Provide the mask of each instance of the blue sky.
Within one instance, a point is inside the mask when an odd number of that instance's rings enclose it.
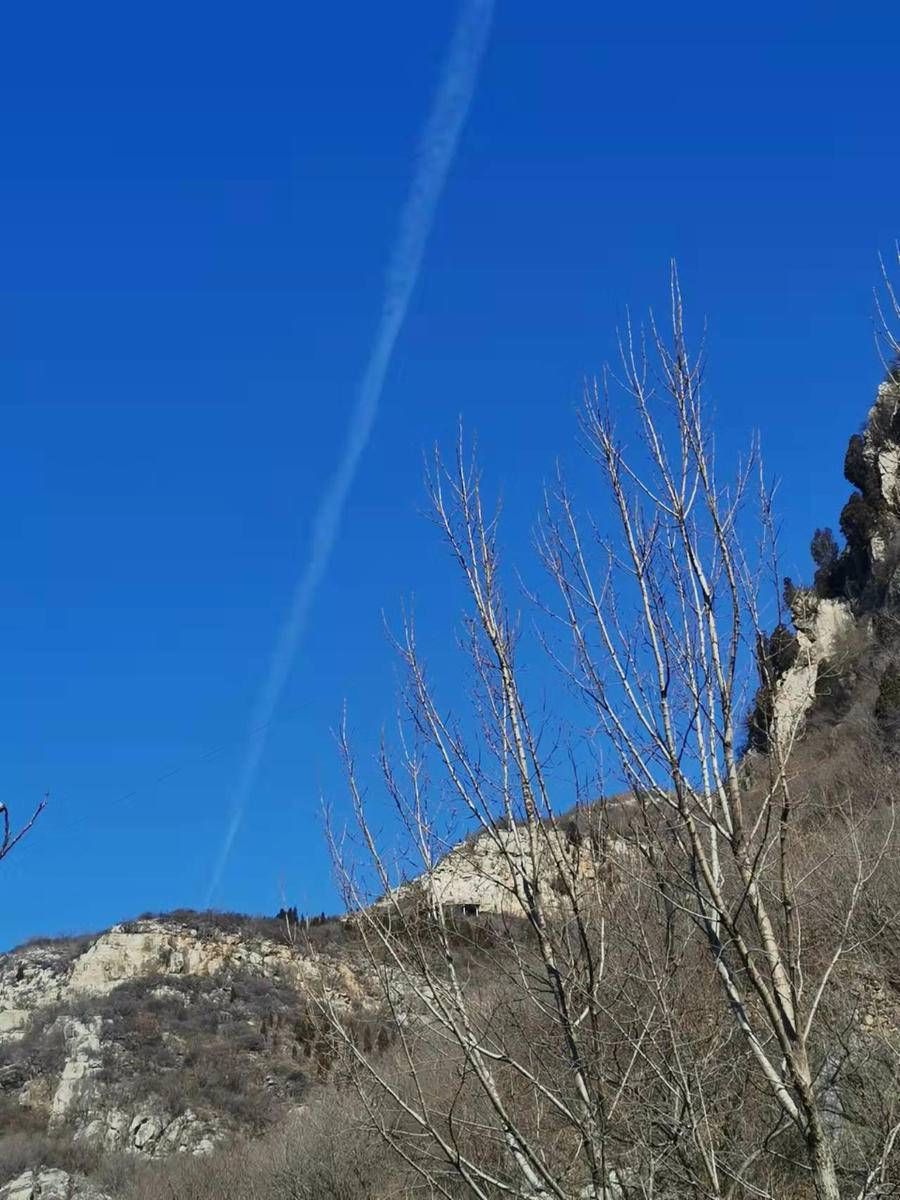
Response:
[[[384,275],[426,118],[459,8],[436,0],[423,4],[214,6],[20,6],[5,17],[0,88],[5,115],[0,162],[0,588],[2,798],[19,811],[48,788],[52,803],[32,837],[0,867],[0,946],[33,934],[98,927],[144,910],[201,904],[215,862],[256,696],[306,554],[315,508],[337,462],[382,305]],[[895,80],[900,16],[893,5],[622,6],[498,1],[490,43],[365,454],[215,904],[268,912],[282,897],[313,911],[336,904],[317,814],[321,797],[343,802],[332,732],[345,699],[364,760],[391,711],[396,672],[381,620],[414,595],[424,648],[453,696],[451,634],[461,599],[422,507],[422,450],[451,439],[459,415],[477,433],[489,476],[505,495],[507,560],[525,561],[542,482],[560,455],[579,486],[589,486],[573,445],[581,379],[611,356],[622,312],[664,302],[668,257],[677,256],[694,326],[709,319],[709,385],[726,451],[760,428],[770,471],[780,477],[786,572],[802,576],[812,527],[837,521],[844,443],[863,418],[880,371],[872,340],[872,286],[900,228],[900,153]]]

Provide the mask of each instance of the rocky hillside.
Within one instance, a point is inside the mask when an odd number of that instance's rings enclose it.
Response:
[[[186,912],[138,919],[89,937],[32,941],[0,958],[0,1200],[27,1200],[76,1186],[79,1174],[119,1155],[150,1161],[177,1155],[210,1155],[244,1137],[264,1135],[306,1109],[309,1090],[328,1075],[330,1053],[314,998],[324,991],[352,1016],[363,1048],[386,1044],[391,1038],[379,1009],[380,991],[352,920],[316,920],[297,927],[290,918],[271,920]],[[453,848],[436,866],[433,883],[440,902],[458,916],[508,914],[514,899],[503,854],[486,834]],[[567,855],[576,854],[580,839],[560,836]],[[503,835],[507,853],[516,853],[513,831]],[[407,886],[413,903],[422,881]]]
[[[0,1107],[4,1134],[38,1135],[47,1140],[50,1158],[103,1152],[125,1152],[149,1157],[188,1152],[204,1154],[237,1133],[260,1132],[298,1106],[323,1066],[324,1048],[317,1043],[309,989],[323,987],[363,1020],[372,1012],[373,989],[354,950],[352,937],[338,921],[317,924],[302,951],[292,944],[284,924],[208,915],[183,914],[128,922],[91,938],[33,942],[0,958]],[[17,1163],[0,1160],[2,1186]],[[39,1194],[55,1196],[50,1180]]]
[[[306,1110],[310,1091],[329,1074],[330,1054],[313,997],[324,991],[353,1017],[362,1047],[386,1045],[391,1037],[379,1008],[379,988],[352,921],[318,919],[299,928],[289,919],[255,919],[223,914],[186,912],[136,919],[90,937],[35,940],[0,958],[0,1200],[103,1194],[83,1178],[101,1163],[123,1157],[151,1162],[173,1156],[206,1156],[226,1149],[242,1138],[263,1136]],[[456,916],[502,916],[516,906],[503,853],[484,833],[453,848],[434,868],[435,896]],[[566,855],[577,855],[581,838],[573,832],[559,836]],[[502,836],[507,853],[515,853],[516,838],[511,830]],[[423,881],[407,885],[412,903]]]

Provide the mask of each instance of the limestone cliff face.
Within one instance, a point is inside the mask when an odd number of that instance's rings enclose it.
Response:
[[[847,600],[835,598],[819,599],[811,589],[801,589],[793,596],[791,608],[795,632],[796,657],[793,663],[779,679],[773,704],[772,733],[783,745],[787,745],[800,730],[807,715],[814,704],[822,670],[840,649],[842,642],[858,623],[851,605]]]
[[[840,551],[828,531],[817,531],[814,547],[818,544],[817,571],[813,587],[786,588],[795,633],[795,654],[791,664],[779,677],[773,698],[771,719],[773,731],[783,741],[796,735],[814,705],[825,667],[839,666],[841,654],[858,653],[860,646],[873,641],[877,618],[900,606],[900,375],[895,371],[881,384],[862,431],[850,438],[844,464],[844,476],[855,488],[841,512],[840,527],[846,543]]]
[[[24,1114],[47,1135],[100,1151],[158,1157],[179,1153],[205,1154],[239,1133],[258,1132],[303,1106],[306,1089],[326,1071],[313,994],[324,992],[350,1014],[370,1022],[381,1002],[381,989],[352,921],[334,921],[292,942],[276,923],[190,913],[123,923],[90,938],[37,942],[0,957],[0,1116]],[[453,849],[436,867],[432,880],[440,903],[491,913],[520,913],[505,853],[517,854],[522,831],[498,831],[499,843],[484,835]],[[560,860],[588,887],[593,882],[580,871],[579,838],[555,831],[553,844],[542,838],[537,872],[551,906]],[[51,1194],[60,1178],[34,1179],[27,1172],[10,1183],[10,1197]],[[408,885],[412,895],[423,881]]]
[[[289,946],[259,939],[249,940],[241,933],[222,933],[212,937],[199,937],[191,928],[172,926],[157,919],[115,927],[100,936],[74,962],[67,983],[68,992],[92,995],[108,994],[126,980],[154,976],[183,975],[208,976],[230,969],[248,969],[269,979],[285,970],[300,975],[307,965]]]
[[[90,938],[35,942],[0,957],[0,1124],[26,1120],[28,1128],[81,1149],[157,1158],[177,1153],[207,1154],[239,1134],[254,1133],[302,1108],[307,1089],[328,1070],[313,995],[323,992],[368,1026],[381,1004],[381,989],[352,921],[337,920],[292,940],[278,923],[196,913],[125,922]],[[506,855],[523,853],[532,867],[522,830],[505,830],[458,845],[437,864],[431,880],[440,904],[482,912],[520,914]],[[595,860],[580,852],[581,836],[556,831],[541,840],[536,870],[550,906],[561,864],[587,887],[594,885],[581,866]],[[26,1172],[11,1181],[0,1178],[0,1200],[54,1195],[60,1187],[78,1188],[59,1173]],[[412,896],[423,880],[407,885]]]

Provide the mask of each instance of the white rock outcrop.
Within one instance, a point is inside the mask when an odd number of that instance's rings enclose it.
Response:
[[[516,829],[484,831],[453,848],[427,872],[399,890],[398,897],[413,899],[424,891],[441,907],[475,913],[522,916],[523,909],[515,891],[514,878],[521,863],[523,875],[540,879],[546,903],[552,908],[559,895],[557,886],[561,872],[580,886],[589,887],[598,862],[596,854],[586,852],[578,841],[571,840],[559,829],[544,828],[536,839],[535,865],[525,826]],[[606,853],[614,855],[631,853],[623,840],[606,835]]]
[[[66,1060],[51,1104],[50,1121],[51,1127],[62,1124],[77,1106],[85,1100],[102,1065],[100,1036],[101,1024],[99,1017],[85,1022],[77,1018],[63,1018],[63,1034],[66,1051]]]
[[[863,434],[863,455],[875,464],[880,494],[886,507],[894,512],[900,511],[900,441],[893,431],[900,409],[900,387],[895,380],[886,380],[879,385],[876,400],[869,413],[866,428]]]
[[[284,972],[295,973],[298,969],[298,957],[290,947],[261,939],[248,939],[244,934],[219,932],[212,936],[199,937],[192,929],[175,927],[160,921],[149,920],[113,928],[99,937],[74,963],[66,988],[73,993],[101,995],[109,992],[125,981],[143,977],[172,975],[209,976],[227,969],[247,969],[268,978]]]
[[[773,703],[773,734],[782,745],[787,745],[796,736],[815,698],[820,669],[839,652],[842,641],[855,626],[856,620],[849,602],[837,599],[819,599],[805,590],[795,602],[794,623],[796,631],[797,655],[793,664],[778,681]]]
[[[200,1155],[211,1153],[226,1136],[226,1131],[221,1125],[201,1117],[189,1108],[174,1116],[161,1103],[148,1095],[137,1112],[129,1112],[117,1107],[95,1106],[89,1110],[94,1114],[91,1119],[77,1128],[74,1140],[87,1142],[113,1152],[133,1153],[155,1158],[176,1154],[189,1154]]]
[[[50,943],[24,947],[13,954],[0,956],[0,1041],[20,1036],[26,1027],[32,1012],[60,1001],[65,993],[71,962],[67,943],[56,944]]]
[[[59,1169],[45,1167],[33,1170],[27,1170],[0,1188],[0,1200],[110,1200],[109,1196],[80,1177]]]

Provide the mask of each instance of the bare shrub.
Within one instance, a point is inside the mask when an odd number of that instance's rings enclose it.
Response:
[[[281,1118],[286,1102],[298,1100],[306,1090],[308,1073],[300,1068],[306,1048],[298,1016],[299,1002],[295,986],[277,978],[261,978],[245,972],[233,971],[213,976],[150,976],[127,981],[103,996],[85,997],[75,1011],[84,1019],[100,1019],[103,1027],[101,1080],[124,1105],[152,1095],[174,1116],[190,1108],[199,1114],[224,1119],[231,1128],[262,1133]]]
[[[61,934],[53,936],[38,936],[27,939],[8,953],[14,955],[24,950],[39,948],[51,949],[55,952],[52,958],[48,960],[48,965],[62,972],[96,940],[98,933],[85,933],[81,934]]]
[[[40,1076],[55,1075],[61,1070],[65,1059],[65,1050],[62,1026],[59,1018],[63,1008],[57,1004],[33,1012],[21,1037],[0,1041],[0,1068],[6,1077],[17,1081],[17,1086],[26,1080]]]
[[[25,1171],[42,1167],[53,1167],[72,1173],[89,1174],[96,1169],[99,1159],[98,1151],[88,1146],[61,1135],[52,1136],[43,1131],[12,1131],[4,1125],[4,1131],[0,1136],[0,1186]]]
[[[376,1134],[356,1098],[336,1089],[318,1095],[308,1109],[298,1113],[281,1128],[254,1142],[239,1142],[228,1149],[201,1159],[183,1157],[140,1167],[121,1183],[123,1200],[203,1200],[379,1200],[390,1195],[399,1199],[416,1194],[405,1187],[406,1170],[387,1155],[383,1142]]]

